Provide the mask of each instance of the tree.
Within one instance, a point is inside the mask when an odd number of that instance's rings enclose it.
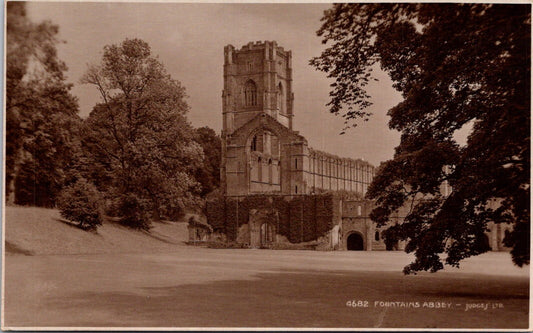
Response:
[[[204,154],[204,160],[201,168],[196,169],[195,177],[202,187],[201,196],[204,197],[211,192],[220,187],[220,174],[221,152],[221,141],[220,136],[217,135],[214,130],[208,127],[203,127],[195,129],[195,141],[202,146]]]
[[[65,172],[72,161],[73,143],[75,139],[74,131],[80,120],[77,115],[78,107],[76,98],[70,93],[71,85],[66,83],[64,73],[67,69],[66,65],[58,59],[56,50],[58,27],[48,22],[37,24],[30,22],[26,15],[25,4],[21,2],[9,2],[6,6],[7,25],[6,44],[6,198],[16,203],[43,206],[53,206],[57,195],[63,185]]]
[[[436,271],[443,268],[443,262],[456,267],[462,259],[490,250],[483,238],[489,222],[513,224],[513,230],[503,241],[512,248],[512,259],[519,266],[529,264],[530,220],[530,26],[530,5],[471,4],[339,4],[326,11],[318,35],[323,37],[323,43],[332,43],[320,56],[311,60],[311,64],[335,79],[329,105],[331,112],[342,115],[350,126],[358,118],[366,119],[371,115],[366,109],[371,103],[365,87],[372,78],[372,68],[377,64],[390,75],[396,89],[402,94],[404,100],[389,111],[389,128],[401,131],[401,142],[395,150],[394,158],[382,164],[366,196],[377,203],[370,217],[380,226],[386,224],[391,214],[403,206],[409,208],[404,223],[390,228],[386,237],[407,240],[406,252],[415,252],[416,260],[403,269],[405,273],[427,270]],[[456,131],[472,126],[466,145],[459,145],[454,137]],[[440,192],[440,186],[446,182],[453,188],[448,196]],[[448,255],[442,262],[439,256],[442,252]]]
[[[98,226],[102,224],[103,219],[102,206],[102,200],[101,195],[94,185],[88,182],[85,178],[80,178],[74,183],[64,187],[59,196],[57,201],[57,205],[60,211],[61,216],[65,218],[78,223],[80,228],[87,230],[96,230]]]
[[[202,148],[194,141],[194,132],[186,117],[188,107],[185,101],[185,90],[178,81],[172,79],[158,60],[152,56],[149,44],[139,39],[126,39],[119,45],[109,45],[105,47],[100,66],[90,66],[82,79],[82,83],[93,84],[101,94],[102,102],[96,105],[86,121],[83,130],[83,144],[98,171],[94,180],[98,188],[106,192],[108,198],[116,201],[117,215],[122,216],[122,222],[133,227],[145,229],[150,225],[145,210],[152,210],[156,219],[161,215],[171,216],[197,201],[200,188],[194,177],[195,170],[199,168],[203,158]]]

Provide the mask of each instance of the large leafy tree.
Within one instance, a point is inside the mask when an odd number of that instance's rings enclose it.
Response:
[[[197,202],[200,187],[194,176],[194,172],[199,168],[204,156],[202,148],[194,140],[194,131],[186,117],[188,109],[185,99],[185,90],[178,81],[172,79],[163,66],[151,53],[150,45],[139,39],[126,39],[121,44],[105,46],[101,63],[97,66],[90,66],[82,79],[82,83],[93,84],[101,94],[102,102],[96,105],[84,124],[83,135],[83,144],[88,152],[94,166],[92,177],[95,184],[117,203],[115,213],[121,217],[124,223],[134,227],[149,228],[149,221],[146,212],[153,212],[156,219],[161,215],[171,217],[184,208]]]
[[[76,98],[70,93],[71,85],[66,83],[64,73],[67,69],[66,65],[58,59],[56,48],[58,27],[48,22],[34,24],[26,17],[25,2],[7,2],[6,7],[6,173],[6,195],[9,201],[19,204],[46,206],[53,206],[57,195],[65,181],[65,173],[71,163],[76,140],[75,131],[80,120],[77,115],[78,107]]]
[[[367,119],[370,115],[367,108],[371,103],[366,87],[377,64],[390,75],[396,89],[402,94],[404,100],[388,111],[390,128],[401,132],[401,142],[395,150],[394,158],[382,164],[366,196],[377,202],[371,216],[378,225],[386,225],[392,213],[403,207],[409,208],[404,223],[389,228],[387,235],[389,241],[397,239],[407,240],[406,252],[415,252],[416,260],[404,269],[405,273],[427,270],[436,271],[443,268],[443,263],[458,267],[461,259],[490,250],[483,238],[489,222],[512,224],[513,230],[503,241],[510,247],[513,260],[519,266],[529,264],[530,222],[530,28],[531,5],[476,4],[339,4],[326,11],[318,34],[328,46],[321,56],[310,60],[313,65],[335,79],[329,105],[331,112],[342,115],[350,126],[359,118]],[[454,136],[461,128],[471,128],[466,145],[459,145]],[[447,196],[438,189],[445,181],[453,188]]]

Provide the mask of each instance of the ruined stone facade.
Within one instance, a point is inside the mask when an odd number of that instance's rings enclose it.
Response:
[[[225,194],[232,196],[259,193],[298,194],[308,194],[323,191],[351,191],[364,195],[374,175],[374,167],[367,162],[339,157],[310,148],[306,139],[293,129],[294,114],[293,107],[291,52],[279,47],[275,41],[250,43],[237,50],[230,44],[224,48],[224,89],[222,94],[223,108],[223,143],[221,177]]]
[[[247,43],[239,49],[231,45],[224,47],[224,89],[222,93],[223,117],[222,142],[221,185],[225,197],[240,197],[258,194],[289,196],[304,195],[335,191],[348,191],[362,199],[375,174],[375,167],[360,159],[342,158],[310,148],[306,139],[293,129],[294,119],[294,95],[292,89],[292,54],[281,47],[274,41]],[[381,228],[377,228],[368,216],[373,207],[373,201],[359,199],[358,200],[342,201],[334,207],[335,213],[334,227],[322,239],[329,248],[355,250],[386,250]],[[236,240],[253,247],[264,246],[279,238],[275,226],[261,222],[268,212],[259,210],[250,212],[249,223],[241,228]],[[502,242],[504,226],[490,226],[491,230],[486,237],[493,250],[503,250]],[[401,223],[407,212],[401,209],[392,219],[391,223]],[[397,243],[387,250],[402,250],[405,244]],[[443,184],[443,193],[449,192],[449,185]]]

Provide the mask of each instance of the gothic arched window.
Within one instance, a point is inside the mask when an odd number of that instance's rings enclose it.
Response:
[[[245,83],[244,90],[244,98],[245,106],[253,106],[257,105],[257,89],[256,85],[253,80],[249,80]]]

